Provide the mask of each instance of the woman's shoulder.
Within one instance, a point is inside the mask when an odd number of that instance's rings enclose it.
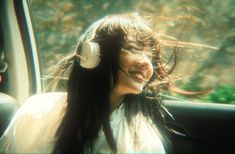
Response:
[[[30,105],[30,104],[33,105],[44,105],[45,103],[49,105],[51,105],[57,102],[61,102],[65,97],[66,99],[67,93],[63,92],[47,92],[49,93],[44,93],[36,94],[28,98],[26,101],[23,105],[23,106]]]
[[[38,98],[44,99],[47,98],[56,98],[65,96],[68,94],[65,92],[47,92],[43,93],[40,93],[33,95],[27,99],[30,100],[28,99]]]
[[[40,122],[45,123],[45,121],[49,121],[46,119],[52,119],[56,113],[60,112],[60,113],[64,112],[64,111],[66,104],[66,93],[54,92],[52,93],[46,93],[34,95],[28,98],[26,101],[18,110],[11,121],[6,131],[7,133],[9,129],[14,128],[21,128],[25,127],[26,122],[27,123],[31,125],[39,125]]]
[[[24,104],[20,107],[14,116],[10,124],[15,124],[16,122],[25,121],[27,120],[32,123],[36,120],[40,120],[47,119],[54,115],[58,112],[62,112],[65,109],[66,103],[67,94],[63,92],[49,92],[51,93],[47,93],[37,94],[32,96],[28,98]]]
[[[38,94],[30,97],[20,108],[14,116],[10,124],[2,137],[2,141],[5,148],[6,152],[17,153],[39,153],[37,152],[44,153],[50,151],[52,146],[51,144],[53,141],[55,132],[65,112],[67,94],[60,92],[54,92],[52,93],[48,93]]]
[[[29,113],[33,115],[33,114],[37,114],[40,112],[48,112],[54,109],[56,109],[57,106],[61,106],[63,104],[65,105],[66,103],[67,93],[63,92],[50,92],[48,93],[43,93],[34,95],[28,98],[24,104],[19,108],[20,112],[25,112]]]

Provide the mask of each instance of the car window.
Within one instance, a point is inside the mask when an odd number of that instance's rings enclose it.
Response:
[[[143,14],[155,23],[155,29],[159,37],[165,41],[162,46],[166,61],[170,58],[172,52],[176,47],[178,56],[176,68],[171,77],[176,83],[179,88],[189,91],[205,91],[206,94],[194,96],[184,96],[173,93],[163,92],[163,97],[190,100],[198,102],[206,102],[230,104],[235,104],[235,77],[233,72],[235,72],[234,62],[235,54],[235,45],[234,20],[233,20],[235,12],[233,0],[223,1],[179,1],[175,0],[171,1],[152,1],[148,0],[144,1],[128,0],[124,1],[120,0],[110,1],[80,1],[64,0],[60,1],[54,0],[45,2],[40,0],[31,0],[30,3],[32,14],[35,24],[39,49],[40,58],[42,69],[41,77],[44,85],[44,90],[51,90],[46,88],[54,77],[50,75],[51,68],[63,57],[75,49],[76,42],[82,32],[94,21],[105,15],[110,14],[124,12],[138,12]],[[64,90],[65,86],[63,84],[59,90]],[[169,45],[164,48],[164,43]],[[60,77],[66,79],[67,77]]]

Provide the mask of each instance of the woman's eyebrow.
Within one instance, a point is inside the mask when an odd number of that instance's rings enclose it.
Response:
[[[128,43],[124,45],[123,48],[127,49],[131,49],[144,50],[145,46],[143,42],[140,42],[132,41],[130,42],[126,42]]]
[[[153,53],[152,50],[149,48],[143,48],[143,50],[133,50],[135,51],[123,48],[122,51],[126,53],[129,53],[134,54],[132,53],[136,54],[134,53],[138,54],[139,53],[144,54],[148,56],[150,56],[154,55],[154,51]],[[151,50],[148,50],[149,49]]]

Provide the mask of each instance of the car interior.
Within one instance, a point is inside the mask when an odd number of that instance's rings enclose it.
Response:
[[[34,35],[32,34],[31,23],[27,22],[26,18],[29,18],[28,14],[27,3],[26,1],[9,0],[0,1],[0,137],[6,128],[15,112],[24,101],[30,96],[40,91],[41,86],[40,82],[39,67],[37,59],[36,48],[34,44]]]
[[[229,153],[234,150],[234,142],[230,140],[235,137],[234,129],[235,131],[235,106],[220,104],[211,104],[199,102],[190,103],[186,101],[181,101],[169,100],[163,102],[165,106],[171,114],[174,119],[166,117],[166,124],[168,129],[172,135],[173,153],[181,154],[182,153],[189,154],[206,153],[204,154],[215,153]]]
[[[11,119],[11,118],[17,109],[17,104],[16,99],[6,94],[8,89],[8,73],[7,75],[8,67],[8,63],[6,62],[4,50],[4,39],[2,25],[0,21],[0,136],[1,136],[9,123]]]
[[[1,0],[0,3],[0,136],[2,135],[14,114],[27,98],[35,94],[42,92],[42,87],[40,72],[40,65],[38,57],[37,44],[37,40],[35,36],[34,24],[30,10],[28,0]],[[165,121],[167,129],[171,132],[173,148],[172,153],[178,154],[227,153],[234,153],[235,142],[232,140],[235,136],[235,105],[217,104],[213,103],[193,102],[172,99],[166,97],[166,101],[163,101],[163,106],[171,113],[165,115]]]

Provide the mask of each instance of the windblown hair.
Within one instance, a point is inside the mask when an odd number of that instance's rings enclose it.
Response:
[[[121,49],[125,48],[126,49],[132,51],[132,49],[139,49],[143,47],[150,47],[154,55],[152,61],[154,68],[154,73],[152,77],[145,87],[142,93],[138,95],[127,95],[124,99],[125,115],[131,124],[131,117],[140,112],[149,117],[154,121],[161,132],[165,133],[162,138],[163,142],[164,143],[168,140],[164,137],[167,132],[164,126],[163,112],[158,95],[161,88],[174,90],[173,85],[170,81],[169,75],[174,68],[167,70],[161,58],[160,43],[150,26],[148,21],[145,20],[137,14],[121,14],[119,15],[115,15],[107,16],[94,23],[81,37],[78,43],[76,51],[59,63],[57,69],[57,75],[61,75],[70,73],[67,84],[67,109],[64,117],[57,131],[56,136],[57,140],[54,148],[53,153],[83,153],[86,148],[92,151],[92,146],[93,140],[97,137],[100,130],[103,129],[107,142],[113,151],[117,150],[116,144],[114,139],[109,121],[111,111],[111,107],[109,97],[111,92],[117,81],[119,66],[119,57]],[[100,45],[100,63],[93,69],[86,69],[80,66],[80,60],[78,55],[81,49],[83,42],[86,41],[86,36],[91,32],[93,36],[92,40]],[[164,144],[165,146],[166,152],[167,150],[169,144]]]

